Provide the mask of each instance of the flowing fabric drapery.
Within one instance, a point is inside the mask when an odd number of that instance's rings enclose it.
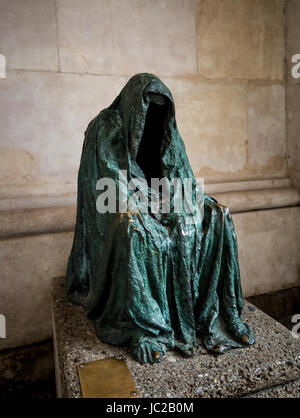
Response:
[[[134,357],[141,362],[159,362],[168,348],[174,348],[186,355],[192,355],[196,346],[196,335],[200,336],[206,348],[218,353],[237,347],[242,347],[255,343],[255,337],[248,325],[243,322],[241,316],[243,301],[238,260],[237,242],[233,224],[228,208],[219,204],[210,196],[203,194],[201,205],[203,216],[201,222],[189,223],[187,213],[159,213],[155,215],[149,212],[136,211],[99,213],[95,207],[99,193],[96,187],[98,179],[111,178],[116,186],[116,208],[120,206],[120,169],[127,174],[127,182],[138,177],[146,180],[151,194],[151,178],[183,179],[190,178],[195,186],[196,181],[188,161],[184,145],[176,125],[174,103],[170,90],[153,74],[138,74],[130,79],[112,105],[100,112],[91,122],[86,130],[78,178],[77,216],[73,247],[69,258],[66,282],[68,300],[84,307],[95,327],[97,335],[103,342],[113,345],[129,345]]]

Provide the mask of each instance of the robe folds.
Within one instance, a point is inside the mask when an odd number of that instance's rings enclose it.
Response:
[[[196,181],[190,166],[183,143],[176,124],[173,98],[168,88],[154,75],[145,73],[132,77],[112,104],[101,112],[91,121],[86,130],[78,176],[77,215],[73,246],[69,258],[66,281],[67,296],[70,301],[83,307],[94,324],[97,336],[106,344],[130,346],[133,357],[142,363],[160,361],[168,348],[177,349],[184,355],[193,356],[199,336],[207,350],[220,353],[232,348],[250,345],[255,342],[254,333],[241,317],[243,301],[238,260],[237,242],[233,224],[228,208],[217,203],[215,199],[205,194],[201,197],[201,221],[189,222],[189,215],[184,210],[180,213],[155,213],[130,210],[101,213],[96,208],[99,195],[98,180],[104,178],[112,179],[116,186],[117,209],[121,204],[119,192],[121,187],[120,170],[126,173],[127,181],[137,178],[144,179],[151,194],[151,178],[183,179],[190,178],[195,186]]]

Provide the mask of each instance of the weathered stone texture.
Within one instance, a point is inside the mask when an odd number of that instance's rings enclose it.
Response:
[[[12,69],[41,70],[58,71],[58,59],[56,33],[55,18],[55,0],[1,0],[0,5],[0,14],[1,18],[0,33],[0,53],[6,57],[7,68]]]
[[[58,0],[58,26],[60,57],[62,71],[104,74],[134,74],[140,72],[147,72],[163,75],[194,73],[196,68],[195,10],[195,0],[128,0],[124,1],[114,0],[89,0],[88,6],[80,0]]]
[[[293,63],[291,61],[292,56],[296,54],[300,54],[300,2],[296,0],[288,0],[287,3],[286,26],[287,46],[286,52],[287,66],[287,137],[288,165],[289,173],[295,184],[299,189],[300,185],[300,133],[300,120],[299,116],[300,106],[300,78],[293,78],[291,71]],[[298,73],[300,72],[299,68]]]
[[[291,73],[292,67],[296,64],[291,61],[293,56],[300,53],[300,4],[299,0],[287,0],[286,3],[286,56],[287,84],[290,85],[300,84],[300,78],[294,78]],[[297,71],[300,73],[300,70]]]
[[[185,142],[189,160],[196,176],[202,177],[208,175],[213,171],[216,175],[220,172],[233,173],[243,169],[246,162],[247,119],[247,105],[245,89],[241,86],[234,84],[210,83],[182,80],[165,79],[174,96],[176,109],[176,118],[180,132]]]
[[[45,191],[54,183],[71,183],[75,185],[85,130],[89,122],[105,107],[109,106],[125,83],[126,78],[107,76],[100,77],[65,74],[57,74],[46,72],[10,72],[9,77],[1,84],[0,106],[3,111],[1,117],[0,175],[2,186],[31,183],[33,188],[36,183],[45,183]]]
[[[248,101],[248,157],[250,167],[255,171],[269,171],[271,174],[280,172],[284,173],[286,165],[286,145],[285,140],[286,136],[285,127],[285,89],[284,85],[257,86],[253,85],[249,86]]]
[[[287,89],[287,113],[288,135],[287,141],[288,143],[288,164],[289,168],[300,171],[300,119],[299,115],[300,109],[300,84],[299,86],[289,87]]]
[[[243,287],[244,296],[258,295],[272,291],[300,285],[300,262],[299,258],[300,250],[300,207],[295,207],[235,214],[233,216],[238,243],[240,268]]]
[[[284,75],[284,51],[283,0],[199,0],[197,22],[197,45],[198,67],[199,73],[208,78],[225,78],[282,80]]]

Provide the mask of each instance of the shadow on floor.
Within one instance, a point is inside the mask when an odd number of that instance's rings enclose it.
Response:
[[[54,369],[50,376],[46,379],[34,382],[21,382],[13,384],[7,385],[0,391],[0,400],[7,399],[43,399],[56,398],[55,380]]]
[[[292,317],[296,314],[300,314],[300,286],[291,288],[256,296],[249,297],[245,298],[251,303],[267,314],[286,327],[291,330],[295,324],[295,322],[292,322]]]

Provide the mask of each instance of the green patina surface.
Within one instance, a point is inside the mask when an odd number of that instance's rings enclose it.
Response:
[[[189,216],[185,213],[156,214],[129,211],[125,213],[99,213],[96,209],[96,202],[100,192],[96,190],[97,181],[103,177],[115,180],[118,199],[119,179],[119,170],[127,170],[128,181],[138,176],[148,181],[150,195],[150,177],[178,178],[182,180],[189,178],[196,182],[187,157],[184,145],[176,125],[174,103],[170,90],[156,77],[150,74],[139,74],[132,77],[112,104],[93,119],[86,130],[78,178],[77,219],[73,246],[69,259],[67,275],[67,293],[69,300],[84,307],[95,327],[97,335],[103,342],[113,345],[129,345],[134,357],[141,362],[153,362],[160,361],[168,348],[178,349],[183,355],[192,356],[196,343],[196,335],[200,335],[207,349],[220,353],[232,348],[245,346],[255,343],[254,333],[241,319],[243,300],[239,269],[236,237],[233,224],[228,208],[217,203],[215,199],[205,194],[201,196],[201,204],[197,210],[203,209],[203,221],[192,224],[188,222]]]

